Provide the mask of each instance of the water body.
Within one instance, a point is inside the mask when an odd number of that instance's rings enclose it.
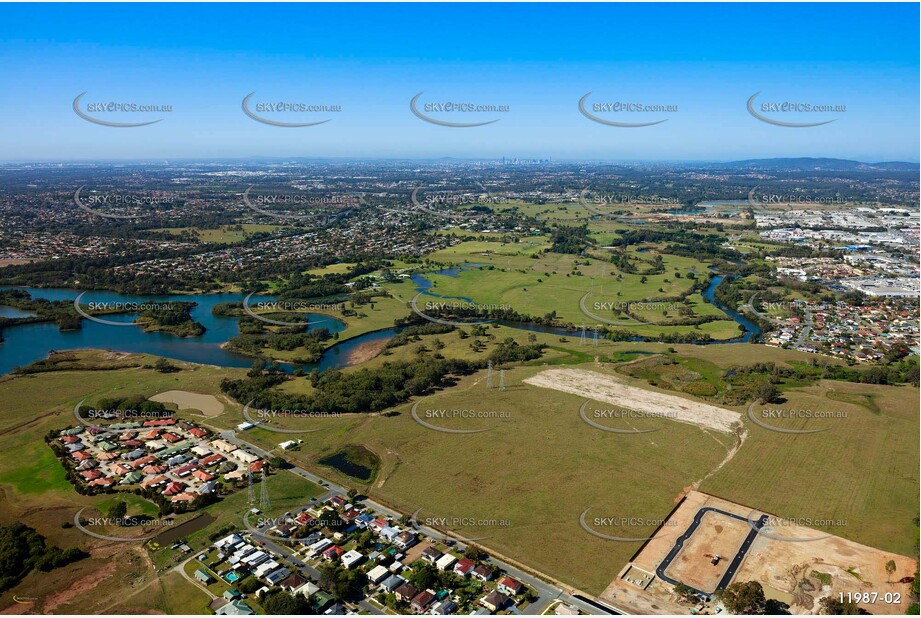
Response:
[[[718,275],[711,278],[707,287],[702,293],[703,298],[725,313],[744,328],[744,333],[739,337],[727,340],[723,340],[710,342],[712,344],[746,343],[754,337],[761,334],[761,330],[759,326],[748,319],[743,315],[715,300],[715,289],[726,277],[726,275]]]
[[[35,313],[24,311],[18,308],[10,306],[2,305],[0,308],[0,318],[23,318],[36,317]]]
[[[198,304],[191,310],[191,318],[207,328],[203,336],[182,338],[166,333],[150,333],[135,325],[120,327],[84,320],[80,330],[62,332],[55,323],[35,323],[9,327],[3,330],[4,343],[0,343],[0,375],[8,374],[17,366],[25,366],[44,358],[52,351],[99,349],[132,353],[144,353],[184,361],[224,367],[247,368],[253,365],[253,358],[224,350],[219,346],[240,333],[237,318],[212,315],[212,308],[221,302],[241,302],[245,295],[238,293],[157,296],[136,296],[107,291],[90,291],[81,299],[82,303],[97,302],[122,303],[139,302],[190,301]],[[399,331],[395,328],[387,328],[358,336],[334,345],[325,351],[318,363],[300,365],[282,364],[284,371],[340,369],[349,366],[349,358],[358,347],[366,343],[390,339]],[[744,316],[714,300],[714,291],[726,275],[716,275],[701,295],[746,329],[742,335],[732,339],[708,342],[704,345],[745,343],[761,332],[759,327]],[[499,324],[506,327],[567,337],[577,335],[579,330],[524,322],[498,320]],[[79,294],[79,290],[60,288],[27,288],[22,288],[37,299],[73,301]],[[306,320],[319,322],[309,328],[328,328],[332,333],[341,332],[346,327],[340,320],[319,314],[306,314]],[[442,296],[430,292],[432,284],[422,273],[411,276],[419,292],[430,296],[472,302],[469,298]],[[467,265],[428,273],[455,277],[465,268],[479,265]],[[133,322],[137,314],[106,316],[107,320],[129,323]],[[254,296],[252,302],[272,299],[268,296]],[[630,340],[641,342],[648,340],[638,336]]]
[[[374,472],[373,468],[358,462],[364,461],[369,458],[376,459],[376,455],[361,447],[350,447],[318,461],[319,464],[333,468],[348,476],[364,481],[369,481],[372,477]]]
[[[107,291],[88,291],[80,303],[101,302],[115,303],[184,301],[198,303],[191,311],[191,318],[207,328],[203,336],[182,338],[168,333],[146,332],[137,325],[118,326],[108,325],[84,319],[80,330],[61,331],[55,323],[47,322],[8,327],[3,330],[4,341],[0,346],[0,374],[8,374],[15,366],[25,366],[46,357],[52,351],[88,349],[102,349],[120,352],[145,353],[183,361],[227,367],[250,367],[255,359],[221,349],[220,345],[239,334],[238,318],[212,315],[212,308],[221,302],[241,302],[245,295],[238,293],[156,296],[136,296]],[[308,370],[344,366],[354,346],[351,341],[341,344],[335,352],[327,353],[319,363],[302,367]],[[22,288],[34,297],[55,301],[73,301],[81,291],[62,288],[28,288]],[[325,315],[308,314],[305,319],[318,322],[309,328],[327,328],[333,333],[342,331],[346,326],[340,321]],[[105,315],[106,320],[128,324],[134,321],[138,314]],[[251,302],[271,299],[265,296],[254,297]],[[292,372],[299,367],[291,365],[285,367]]]

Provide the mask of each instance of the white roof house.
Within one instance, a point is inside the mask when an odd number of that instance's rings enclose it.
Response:
[[[251,463],[259,459],[259,457],[249,452],[242,449],[237,449],[229,453],[230,456],[246,463]]]
[[[445,554],[436,561],[436,565],[439,570],[446,570],[452,567],[457,560],[458,559],[450,554]]]
[[[355,565],[359,563],[364,557],[364,555],[354,550],[351,550],[342,555],[341,560],[343,564],[346,568],[350,568]]]
[[[273,559],[265,562],[260,565],[254,569],[253,573],[256,577],[261,578],[267,574],[271,572],[281,565]]]
[[[214,543],[214,547],[220,550],[224,550],[228,548],[234,547],[242,542],[242,538],[238,535],[234,533],[227,536],[219,540]]]
[[[377,565],[367,573],[368,580],[373,584],[377,584],[379,583],[391,575],[389,571],[385,566],[381,565]]]
[[[308,549],[314,552],[319,552],[324,550],[331,546],[332,542],[328,539],[322,538],[309,546]]]

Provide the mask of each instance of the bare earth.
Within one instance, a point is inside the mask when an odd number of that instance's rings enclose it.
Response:
[[[748,524],[715,512],[708,512],[703,516],[701,526],[685,545],[666,570],[666,575],[700,590],[708,592],[714,591],[728,568],[731,561],[751,529]],[[722,557],[717,565],[712,565],[711,560],[716,556]]]
[[[374,341],[361,344],[355,348],[349,356],[348,363],[351,366],[358,365],[374,358],[385,348],[387,341],[382,339],[381,341]]]
[[[692,424],[702,427],[732,434],[735,425],[740,423],[741,415],[733,411],[673,395],[647,390],[624,383],[616,377],[587,370],[566,368],[545,370],[523,381],[534,386],[552,389],[628,408],[649,414],[660,415],[669,419]]]
[[[153,401],[164,403],[172,403],[177,405],[180,410],[187,409],[195,409],[201,411],[204,416],[209,417],[219,416],[224,410],[224,405],[214,395],[175,390],[171,390],[156,395],[150,398]]]
[[[819,614],[819,599],[829,596],[836,598],[842,593],[876,593],[876,602],[859,602],[861,607],[874,614],[904,614],[909,604],[909,583],[898,583],[901,578],[913,576],[917,567],[915,559],[865,546],[791,521],[773,518],[751,545],[732,582],[757,581],[762,584],[766,596],[789,604],[790,614]],[[752,519],[760,517],[761,511],[691,490],[684,501],[670,516],[669,522],[677,525],[663,525],[598,598],[634,614],[666,613],[687,614],[691,606],[678,601],[671,585],[655,577],[645,590],[622,578],[632,566],[652,573],[690,524],[701,507],[714,507]],[[725,556],[734,544],[737,549],[747,525],[741,521],[742,530],[728,529],[738,527],[728,517],[710,517],[711,513],[703,517],[701,525],[669,567],[668,575],[691,585],[714,581],[726,569],[722,561],[716,572],[705,554],[716,553]],[[893,560],[897,568],[891,577],[884,571],[888,560]]]

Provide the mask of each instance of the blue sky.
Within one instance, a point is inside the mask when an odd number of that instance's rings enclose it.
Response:
[[[919,6],[915,4],[776,4],[39,4],[0,4],[0,76],[6,96],[0,98],[0,160],[288,156],[321,157],[524,157],[623,160],[717,160],[785,156],[828,156],[873,161],[919,159]],[[164,119],[147,127],[111,128],[84,121],[72,111],[73,98],[85,91],[86,101],[173,105],[170,113],[95,116],[119,121]],[[472,128],[450,128],[424,122],[410,112],[409,100],[423,90],[422,102],[447,101],[509,106],[507,113],[429,115],[462,122],[502,118],[498,123]],[[254,101],[283,101],[342,106],[338,113],[262,114],[270,118],[293,122],[333,118],[315,127],[282,128],[261,124],[242,114],[241,99],[255,90]],[[746,111],[746,100],[761,91],[758,102],[803,102],[847,106],[844,113],[764,114],[793,122],[837,119],[831,124],[806,128],[780,127],[757,120]],[[622,101],[678,106],[673,113],[596,114],[607,119],[637,122],[667,118],[666,123],[640,128],[610,127],[590,121],[578,112],[578,100],[591,91],[589,103]]]

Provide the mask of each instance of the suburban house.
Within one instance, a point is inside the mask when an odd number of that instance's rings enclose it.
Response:
[[[415,533],[409,531],[405,531],[398,534],[393,540],[393,544],[401,550],[405,550],[414,545],[417,541]]]
[[[210,574],[201,569],[196,569],[194,573],[195,579],[205,584],[209,584],[214,581]]]
[[[389,570],[385,566],[381,565],[377,565],[367,573],[367,577],[370,583],[376,585],[380,583],[390,575]]]
[[[452,567],[457,560],[457,558],[450,554],[443,554],[436,562],[436,566],[439,570],[446,571]]]
[[[504,608],[508,600],[507,596],[497,591],[492,591],[480,600],[480,604],[492,612],[496,612]]]
[[[393,574],[383,580],[379,585],[380,590],[383,592],[394,592],[398,588],[404,584],[406,580],[400,576],[395,574]]]
[[[218,615],[254,615],[255,613],[246,603],[240,600],[229,601],[214,612]]]
[[[409,603],[418,593],[417,589],[409,583],[404,583],[394,590],[394,594],[398,600]]]
[[[333,545],[327,549],[322,552],[323,557],[328,560],[331,561],[341,558],[341,557],[345,552],[342,548],[337,545]]]
[[[288,568],[282,567],[268,574],[265,578],[268,583],[274,586],[291,575],[291,571]]]
[[[364,555],[359,552],[354,550],[351,550],[342,555],[341,560],[344,566],[349,569],[358,564],[364,559]]]
[[[494,570],[490,567],[484,564],[482,564],[475,567],[472,571],[474,577],[481,581],[486,582],[490,581],[494,575]]]
[[[435,598],[435,594],[429,590],[425,590],[416,595],[412,600],[410,604],[413,610],[419,613],[424,612],[431,604]]]
[[[498,581],[497,588],[499,591],[512,596],[520,594],[524,589],[523,584],[517,580],[509,576],[505,576]]]
[[[473,560],[466,558],[461,558],[455,565],[453,571],[457,576],[465,577],[474,570],[475,566],[476,566]]]
[[[435,547],[431,545],[423,550],[420,557],[430,563],[435,563],[443,555],[442,552]]]
[[[431,610],[431,615],[452,615],[457,613],[458,605],[453,600],[447,599],[434,605]]]

